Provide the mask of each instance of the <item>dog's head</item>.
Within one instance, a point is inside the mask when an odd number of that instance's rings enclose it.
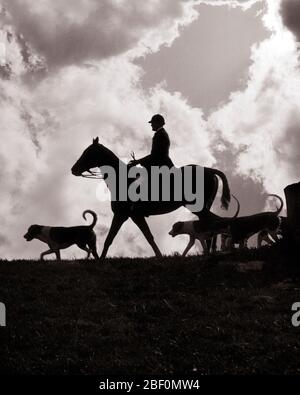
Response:
[[[24,237],[28,242],[33,240],[34,239],[40,234],[41,230],[41,226],[37,225],[34,225],[30,226],[27,232],[24,236]]]
[[[184,223],[182,222],[178,222],[174,224],[170,232],[169,233],[170,236],[174,237],[180,234],[181,234],[181,233],[183,226]]]

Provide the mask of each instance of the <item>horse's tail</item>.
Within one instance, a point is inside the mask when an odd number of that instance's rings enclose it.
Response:
[[[86,218],[86,214],[89,214],[93,216],[93,221],[91,225],[89,225],[89,226],[92,230],[95,226],[97,222],[98,216],[97,218],[97,214],[93,211],[89,210],[86,210],[85,212],[84,210],[83,217],[86,221],[87,220]]]
[[[237,203],[237,210],[235,214],[232,218],[233,219],[237,218],[239,214],[240,210],[240,203],[238,199],[233,195],[231,195]]]
[[[280,199],[280,205],[279,209],[277,206],[277,210],[278,211],[274,212],[274,214],[279,215],[283,208],[284,204],[284,203],[281,197],[277,195],[273,194],[270,194],[267,196],[272,197],[276,197],[279,201]]]
[[[230,201],[231,199],[231,195],[229,186],[228,181],[226,176],[222,171],[215,169],[210,168],[206,168],[211,174],[219,176],[221,178],[223,185],[223,190],[221,200],[222,204],[222,208],[228,210]]]

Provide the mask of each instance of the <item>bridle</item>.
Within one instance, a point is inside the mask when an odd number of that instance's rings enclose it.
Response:
[[[83,178],[90,179],[101,180],[105,180],[105,177],[102,175],[100,170],[87,170],[80,176]],[[131,155],[132,159],[134,160],[136,159],[135,156],[134,152],[132,150]]]

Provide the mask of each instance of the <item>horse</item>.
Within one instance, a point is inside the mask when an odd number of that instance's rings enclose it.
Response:
[[[181,207],[185,207],[189,208],[190,204],[184,199],[177,201],[141,202],[137,203],[128,199],[124,201],[117,198],[111,200],[111,208],[114,215],[108,235],[105,241],[101,257],[103,260],[107,255],[108,251],[121,227],[130,217],[137,226],[138,226],[155,253],[156,257],[162,257],[162,254],[156,243],[145,218],[154,215],[162,215],[176,210]],[[101,169],[108,166],[114,170],[117,181],[115,185],[119,185],[120,178],[127,174],[119,170],[129,171],[129,165],[119,159],[110,149],[99,143],[98,136],[93,142],[83,153],[71,170],[72,174],[77,177],[81,176],[86,177],[95,178],[96,173],[91,170],[97,168]],[[223,209],[228,209],[231,197],[230,190],[227,178],[223,172],[219,170],[205,167],[204,170],[204,203],[202,209],[194,212],[190,210],[193,214],[200,216],[203,210],[210,210],[217,194],[219,184],[218,177],[222,179],[223,189],[221,199]],[[108,182],[107,178],[103,177],[112,195],[116,195],[116,190],[112,190],[112,184]],[[132,179],[128,181],[128,189],[135,180]],[[193,170],[197,170],[198,165],[189,165]],[[186,170],[186,166],[179,168],[182,172]],[[88,172],[89,176],[84,174]]]

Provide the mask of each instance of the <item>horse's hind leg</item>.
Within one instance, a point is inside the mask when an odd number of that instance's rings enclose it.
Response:
[[[154,240],[154,238],[148,225],[144,217],[132,217],[133,222],[138,226],[144,235],[146,239],[151,246],[157,258],[158,257],[162,257],[162,255],[157,245]]]
[[[213,178],[211,180],[207,181],[207,184],[204,189],[205,197],[205,208],[209,210],[210,210],[212,206],[217,195],[219,183],[218,178],[215,176],[213,176]]]
[[[215,176],[212,177],[208,175],[206,175],[204,185],[204,205],[203,209],[199,212],[195,212],[193,211],[192,213],[200,218],[204,210],[205,211],[210,211],[211,208],[217,195],[219,183],[218,178]]]
[[[127,216],[120,216],[114,215],[110,229],[109,233],[105,241],[103,250],[101,255],[101,259],[104,259],[106,256],[111,245],[113,241],[120,229],[123,224],[128,218]]]

